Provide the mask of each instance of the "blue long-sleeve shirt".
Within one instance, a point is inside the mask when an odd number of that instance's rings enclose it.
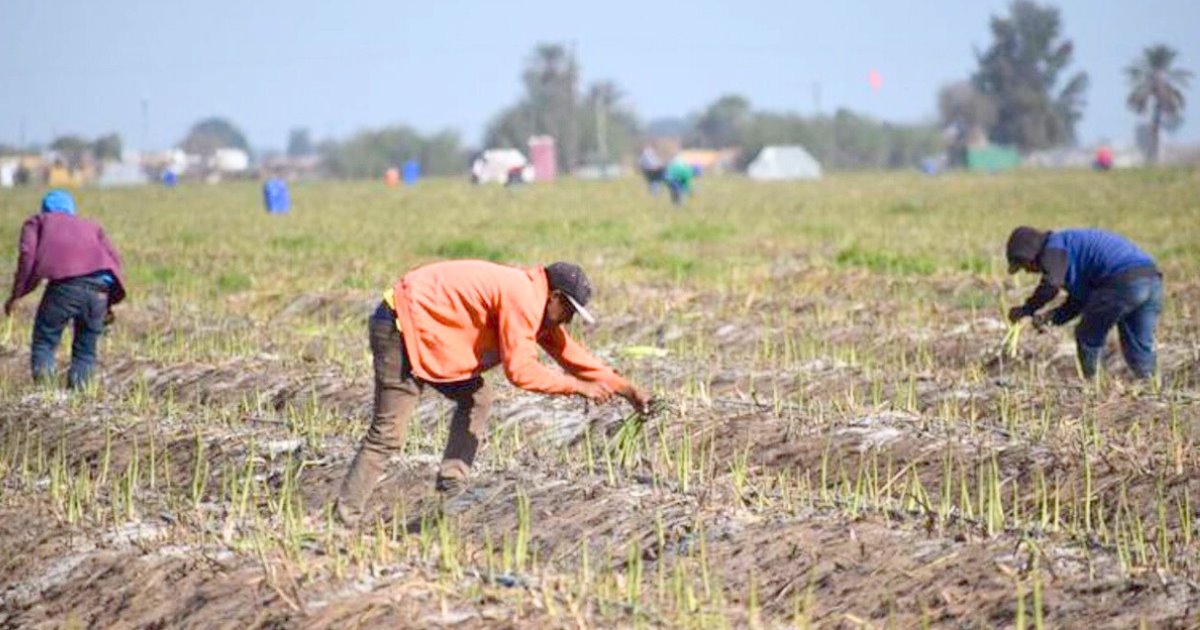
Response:
[[[1067,257],[1067,264],[1061,285],[1073,297],[1081,301],[1086,299],[1091,290],[1127,271],[1137,268],[1155,268],[1155,260],[1126,237],[1099,229],[1069,229],[1050,233],[1044,248],[1048,254],[1051,250],[1065,250]]]
[[[1068,301],[1053,314],[1055,323],[1066,322],[1076,315],[1092,290],[1125,273],[1137,269],[1144,269],[1148,272],[1157,272],[1154,259],[1125,237],[1101,229],[1084,228],[1063,230],[1050,233],[1038,257],[1038,264],[1044,274],[1039,287],[1026,303],[1026,311],[1031,314],[1050,301],[1061,288],[1068,292]]]

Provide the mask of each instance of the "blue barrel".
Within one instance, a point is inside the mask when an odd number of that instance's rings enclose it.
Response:
[[[414,159],[409,159],[403,165],[402,174],[402,178],[405,184],[409,186],[415,184],[420,177],[420,165],[418,161]]]
[[[271,214],[279,214],[288,213],[290,209],[290,199],[287,184],[282,178],[271,178],[266,181],[263,187],[264,201],[267,212]]]

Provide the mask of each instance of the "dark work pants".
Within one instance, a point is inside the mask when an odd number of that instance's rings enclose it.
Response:
[[[382,303],[369,322],[370,343],[373,356],[375,379],[374,411],[370,427],[342,483],[339,495],[339,508],[344,520],[352,521],[357,519],[378,482],[385,474],[389,456],[402,451],[409,423],[425,385],[432,387],[455,403],[448,439],[439,470],[439,477],[458,480],[467,478],[479,445],[485,435],[486,425],[493,395],[491,387],[480,377],[456,383],[424,383],[413,376],[402,337],[396,326],[394,314]]]
[[[655,168],[643,168],[642,173],[645,180],[651,193],[657,193],[658,185],[664,181],[665,169],[664,167],[659,167]]]
[[[74,328],[70,368],[68,372],[68,385],[73,388],[80,388],[90,379],[94,369],[98,341],[104,330],[104,321],[108,306],[107,286],[103,282],[90,278],[75,278],[48,284],[38,309],[32,333],[31,372],[35,381],[53,381],[56,375],[55,353],[66,325],[73,320]]]
[[[670,179],[666,179],[665,182],[669,190],[672,202],[676,205],[682,205],[685,197],[688,191],[682,183]]]
[[[1161,276],[1155,275],[1117,281],[1093,290],[1088,296],[1081,313],[1081,319],[1075,331],[1078,354],[1084,375],[1089,378],[1094,377],[1108,333],[1114,325],[1118,328],[1122,352],[1126,363],[1132,372],[1140,378],[1151,377],[1156,370],[1155,329],[1162,309],[1163,291]]]

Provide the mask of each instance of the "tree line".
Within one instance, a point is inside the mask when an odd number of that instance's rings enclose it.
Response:
[[[937,93],[937,118],[921,123],[894,124],[841,108],[830,115],[758,110],[743,95],[727,94],[684,118],[643,122],[629,104],[624,90],[613,79],[580,86],[580,66],[572,47],[553,43],[538,44],[526,60],[520,76],[523,96],[491,117],[484,134],[482,146],[523,148],[531,135],[550,135],[557,141],[559,170],[568,171],[587,164],[607,164],[633,155],[648,138],[665,133],[680,138],[685,147],[721,149],[737,147],[743,164],[767,144],[802,144],[829,169],[908,168],[924,157],[945,150],[952,164],[963,163],[968,146],[989,143],[1011,146],[1023,152],[1075,144],[1077,124],[1084,110],[1089,79],[1086,72],[1071,70],[1075,44],[1065,36],[1059,9],[1027,0],[1015,0],[1006,13],[990,17],[991,42],[975,53],[977,68],[970,76],[946,85]],[[290,132],[286,153],[292,157],[319,156],[328,173],[338,177],[372,177],[411,158],[420,161],[424,172],[436,176],[462,173],[470,155],[457,131],[447,130],[426,134],[403,124],[361,131],[345,139],[314,142],[306,128]],[[1150,162],[1158,160],[1161,132],[1179,129],[1192,72],[1176,66],[1177,51],[1161,43],[1149,47],[1125,69],[1130,91],[1126,106],[1147,117],[1135,134]],[[226,118],[207,118],[194,125],[179,145],[189,153],[210,154],[219,146],[251,150],[244,134]],[[112,134],[90,141],[74,135],[57,138],[50,146],[75,160],[90,153],[100,159],[120,155],[120,137]]]

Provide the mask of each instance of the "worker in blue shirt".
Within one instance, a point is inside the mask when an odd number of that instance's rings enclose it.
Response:
[[[1118,327],[1121,347],[1126,364],[1139,379],[1152,377],[1156,369],[1155,330],[1162,307],[1163,292],[1162,277],[1152,257],[1123,236],[1097,229],[1069,229],[1058,231],[1042,231],[1022,225],[1012,231],[1007,243],[1006,252],[1010,274],[1022,270],[1043,275],[1038,287],[1025,303],[1010,310],[1008,317],[1012,323],[1029,316],[1039,329],[1046,324],[1064,325],[1078,316],[1080,320],[1075,332],[1079,360],[1084,377],[1094,378],[1109,329]],[[1040,309],[1065,288],[1067,300],[1055,309],[1039,313]]]

